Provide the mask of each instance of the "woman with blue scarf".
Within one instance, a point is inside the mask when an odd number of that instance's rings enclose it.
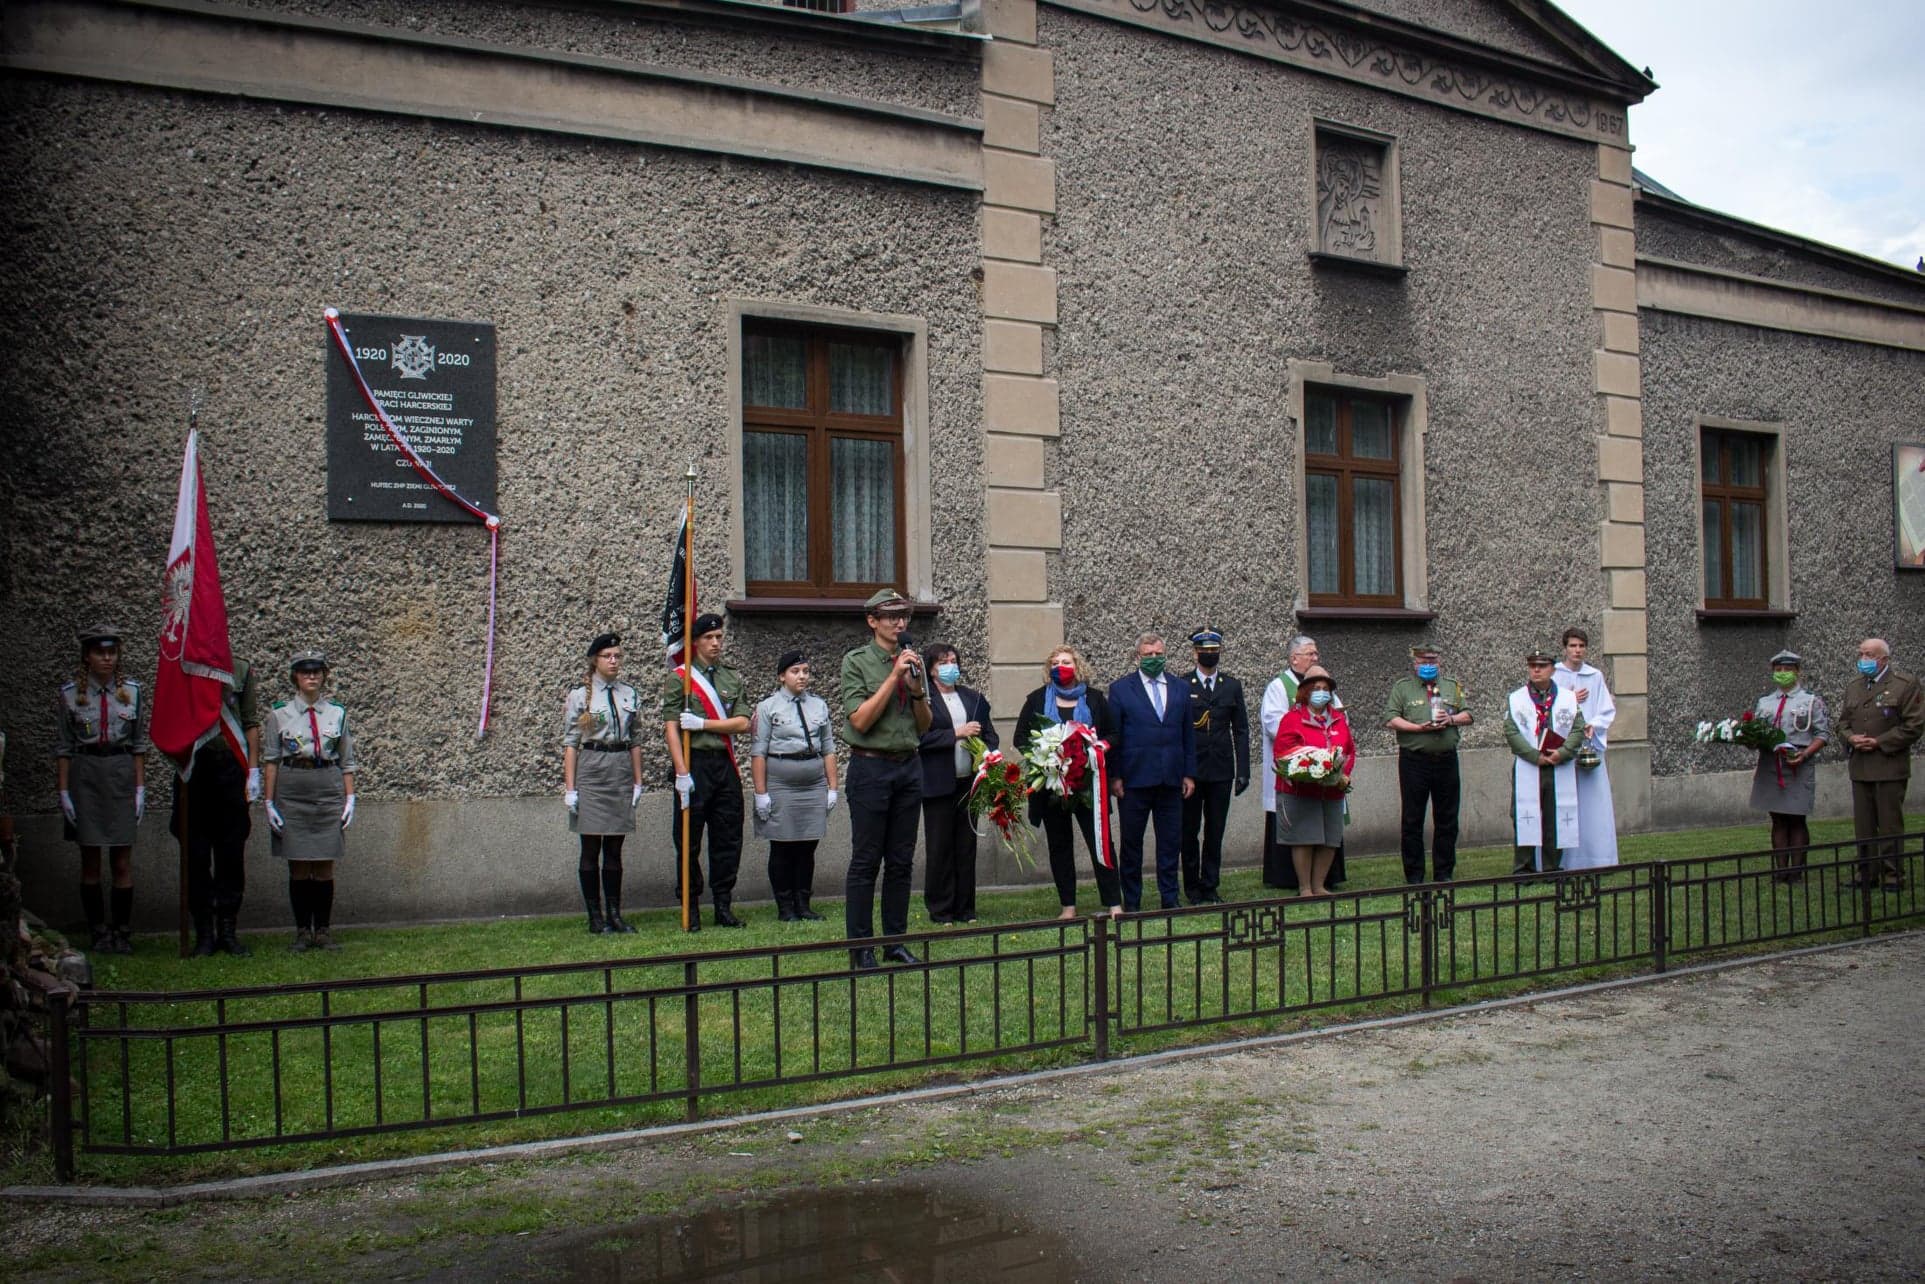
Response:
[[[1067,645],[1056,648],[1046,660],[1046,682],[1027,697],[1018,716],[1014,747],[1017,755],[1025,755],[1038,732],[1049,726],[1075,721],[1091,726],[1102,740],[1113,740],[1117,728],[1104,694],[1090,685],[1088,667],[1079,652]],[[1077,917],[1073,824],[1082,831],[1085,848],[1089,851],[1101,903],[1114,918],[1122,914],[1120,886],[1113,858],[1107,862],[1097,857],[1093,807],[1086,802],[1067,800],[1039,792],[1030,795],[1030,821],[1045,830],[1051,871],[1062,907],[1061,920]],[[1108,798],[1096,797],[1093,805],[1108,806]]]

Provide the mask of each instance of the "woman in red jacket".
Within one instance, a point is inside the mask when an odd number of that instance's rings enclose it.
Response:
[[[1294,707],[1282,717],[1273,745],[1273,757],[1280,759],[1301,748],[1328,750],[1337,758],[1334,772],[1318,783],[1293,778],[1278,769],[1278,843],[1289,847],[1299,882],[1300,897],[1327,895],[1325,881],[1343,838],[1344,802],[1356,756],[1355,742],[1345,714],[1334,703],[1334,679],[1322,666],[1312,666],[1301,678]]]

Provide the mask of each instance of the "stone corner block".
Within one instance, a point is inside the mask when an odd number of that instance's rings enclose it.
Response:
[[[1011,664],[991,664],[987,695],[992,707],[992,715],[1001,730],[1006,744],[1013,740],[1014,720],[1029,693],[1041,684],[1041,661],[1048,658],[1044,655],[1032,662]]]
[[[1056,380],[1019,375],[1001,374],[984,374],[983,379],[984,407],[984,426],[990,432],[1052,437],[1060,435],[1059,385]]]
[[[997,548],[989,550],[987,561],[987,587],[991,601],[1015,602],[1039,602],[1047,599],[1047,555],[1041,551]]]
[[[1641,694],[1628,695],[1615,692],[1616,716],[1609,733],[1613,747],[1620,743],[1641,742],[1648,740],[1648,697]]]
[[[1601,649],[1606,655],[1644,655],[1648,652],[1647,637],[1647,613],[1642,610],[1608,608],[1602,612]]]
[[[1628,695],[1642,695],[1648,693],[1648,659],[1642,655],[1624,655],[1612,658],[1610,685],[1615,697],[1620,699]]]
[[[1598,264],[1592,267],[1594,307],[1600,310],[1636,314],[1636,279],[1634,270]]]
[[[1061,495],[1054,491],[1017,490],[991,487],[986,491],[986,541],[990,546],[1038,549],[1056,549],[1062,546]]]
[[[1635,313],[1605,312],[1599,314],[1602,318],[1603,347],[1606,351],[1629,354],[1636,357],[1640,350],[1640,337],[1639,318]]]
[[[984,0],[982,7],[987,32],[999,40],[1007,40],[1033,45],[1037,42],[1036,0]]]
[[[1591,200],[1591,221],[1595,224],[1629,229],[1633,227],[1633,190],[1627,183],[1614,183],[1597,179],[1592,181]]]
[[[1608,517],[1614,522],[1641,524],[1645,521],[1644,487],[1638,483],[1612,482],[1606,484]]]
[[[1642,440],[1634,438],[1605,436],[1598,439],[1599,456],[1598,479],[1603,482],[1643,483],[1643,461]]]
[[[1608,396],[1604,398],[1606,408],[1606,430],[1609,435],[1630,438],[1642,438],[1641,399],[1635,398]]]
[[[988,320],[984,323],[983,346],[983,367],[988,370],[1017,374],[1040,375],[1043,370],[1042,327],[1031,323]]]
[[[982,98],[983,146],[1033,154],[1040,152],[1040,109],[1035,103],[989,94]]]
[[[1619,352],[1595,351],[1594,356],[1596,391],[1601,394],[1636,398],[1641,395],[1640,365],[1638,357]]]
[[[1056,101],[1052,56],[1049,51],[1006,40],[993,40],[982,52],[982,88],[988,92],[1051,106]],[[1628,202],[1629,189],[1625,188],[1626,197]]]
[[[1604,182],[1620,185],[1627,185],[1633,182],[1633,157],[1629,149],[1600,143],[1598,150],[1599,168],[1598,178]]]
[[[1642,569],[1646,564],[1644,526],[1606,520],[1602,525],[1600,544],[1600,564],[1603,569]]]
[[[1643,610],[1647,608],[1647,582],[1646,571],[1639,569],[1615,569],[1609,572],[1609,604],[1611,608]]]
[[[982,250],[985,258],[1004,259],[1039,264],[1042,256],[1041,221],[1037,213],[1019,210],[985,206],[982,211]]]
[[[1600,227],[1599,232],[1600,260],[1604,265],[1628,269],[1635,268],[1635,235],[1631,229],[1612,227]]]
[[[983,264],[984,277],[982,288],[984,313],[989,317],[1054,325],[1057,320],[1057,275],[1055,269],[989,260]]]
[[[1056,209],[1056,166],[1053,160],[1033,155],[985,148],[982,154],[984,181],[983,199],[986,204],[1053,214]]]
[[[988,637],[991,664],[1027,664],[1038,666],[1047,656],[1049,649],[1061,643],[1063,636],[1063,606],[1059,603],[1020,604],[991,602],[988,612]]]
[[[1042,438],[1033,436],[1020,436],[990,431],[985,437],[984,478],[988,485],[1040,490],[1044,486],[1045,476]]]

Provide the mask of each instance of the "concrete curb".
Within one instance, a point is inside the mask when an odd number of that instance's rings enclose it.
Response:
[[[0,1198],[70,1206],[157,1209],[204,1201],[280,1196],[344,1185],[415,1176],[470,1164],[555,1159],[701,1135],[743,1126],[766,1126],[894,1105],[931,1102],[1099,1074],[1148,1068],[1170,1063],[1414,1025],[1677,980],[1925,935],[1923,928],[1855,940],[1693,965],[1664,972],[1614,979],[1345,1024],[1160,1051],[1135,1056],[824,1103],[572,1138],[562,1138],[168,1187],[18,1186],[0,1188]]]

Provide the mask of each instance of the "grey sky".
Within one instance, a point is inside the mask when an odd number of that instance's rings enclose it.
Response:
[[[1650,67],[1661,88],[1630,114],[1637,167],[1687,199],[1726,213],[1911,267],[1925,254],[1925,77],[1918,58],[1925,41],[1925,4],[1917,0],[1836,0],[1821,6],[1805,0],[1556,0],[1563,9],[1636,67]]]

